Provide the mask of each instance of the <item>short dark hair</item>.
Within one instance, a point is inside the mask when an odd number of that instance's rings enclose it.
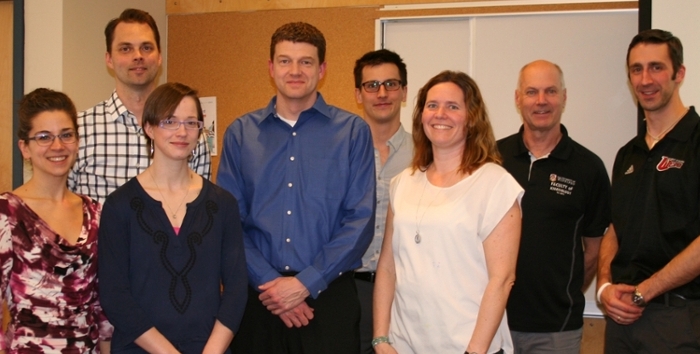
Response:
[[[110,21],[105,28],[105,35],[107,52],[111,54],[112,45],[114,38],[114,33],[116,28],[119,23],[134,23],[147,24],[151,29],[154,35],[159,53],[161,49],[160,44],[160,37],[157,25],[152,16],[147,12],[142,10],[129,8],[123,11],[118,18],[115,18]]]
[[[203,122],[203,112],[197,91],[184,84],[176,82],[170,82],[158,86],[148,97],[144,105],[142,120],[143,127],[147,124],[154,127],[158,126],[161,120],[171,117],[178,106],[185,97],[190,97],[194,99],[197,111],[197,119]],[[152,140],[146,133],[147,147],[150,151],[152,144]]]
[[[33,119],[42,112],[51,111],[61,111],[66,113],[70,119],[76,134],[78,134],[77,113],[75,106],[71,99],[64,93],[45,88],[38,88],[23,96],[19,103],[19,125],[17,135],[20,140],[28,141],[28,135],[33,127]]]
[[[683,63],[683,49],[681,41],[671,33],[671,32],[659,29],[648,29],[650,30],[645,30],[639,33],[634,37],[629,45],[626,58],[626,64],[629,72],[629,59],[631,50],[640,43],[649,44],[666,44],[667,46],[669,57],[671,60],[673,68],[673,74],[672,79],[675,79],[677,72]]]
[[[407,86],[407,72],[406,65],[398,54],[392,51],[385,49],[379,49],[381,50],[372,51],[365,54],[359,59],[356,61],[354,69],[355,88],[360,89],[362,82],[362,72],[365,66],[377,66],[383,64],[394,64],[398,69],[402,86]]]
[[[304,22],[294,22],[292,23],[288,23],[278,28],[271,37],[270,54],[270,60],[274,60],[275,48],[278,43],[284,41],[290,41],[296,43],[309,43],[317,48],[319,60],[319,64],[325,63],[326,42],[322,32],[312,25]]]
[[[438,84],[450,82],[458,86],[462,91],[467,111],[467,117],[464,128],[466,135],[459,172],[466,174],[471,173],[484,164],[488,162],[500,164],[502,160],[498,151],[494,134],[488,115],[485,103],[476,82],[466,74],[462,72],[446,70],[433,77],[419,90],[413,116],[413,129],[412,134],[415,147],[412,165],[413,172],[418,169],[424,171],[434,160],[432,145],[423,128],[422,121],[422,116],[429,90]]]

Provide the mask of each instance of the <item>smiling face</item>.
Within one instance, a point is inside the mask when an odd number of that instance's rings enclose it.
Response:
[[[680,86],[684,78],[685,68],[682,64],[673,78],[673,65],[669,56],[667,44],[641,43],[631,49],[629,54],[628,65],[629,79],[635,95],[639,103],[646,112],[653,112],[660,111],[667,107],[672,99],[678,96]]]
[[[461,152],[465,144],[466,134],[467,114],[467,110],[464,93],[460,87],[451,82],[443,82],[435,85],[427,91],[426,102],[422,112],[421,121],[424,132],[432,144],[434,150],[441,149],[457,149]]]
[[[395,91],[388,91],[384,85],[380,85],[379,91],[372,93],[367,92],[362,86],[355,90],[356,99],[358,103],[363,105],[365,116],[368,119],[378,123],[385,123],[400,120],[400,111],[402,103],[406,101],[407,88],[404,85]],[[388,80],[396,80],[401,81],[399,70],[395,64],[389,63],[385,63],[374,66],[365,66],[362,70],[362,82],[376,81],[380,82],[384,82]]]
[[[106,65],[115,72],[117,87],[125,86],[135,90],[142,90],[154,85],[162,60],[161,55],[158,49],[153,31],[148,24],[143,23],[121,22],[115,27],[111,51],[105,54]]]
[[[315,102],[317,86],[320,80],[324,77],[325,73],[326,63],[319,63],[318,49],[311,44],[303,42],[293,42],[284,40],[275,45],[274,57],[269,62],[269,72],[275,83],[278,91],[278,100],[295,101],[299,103],[311,105]]]
[[[62,134],[77,134],[70,116],[64,111],[56,110],[54,111],[45,111],[38,114],[31,119],[32,128],[28,134],[28,138],[34,138],[38,135],[46,134],[50,134],[56,137],[50,145],[42,146],[35,140],[20,140],[18,144],[21,152],[24,159],[30,159],[32,164],[34,176],[43,176],[47,175],[57,177],[66,177],[73,165],[77,157],[78,147],[78,143],[77,139],[71,143],[64,143],[58,136]]]
[[[515,100],[522,117],[525,129],[532,131],[546,132],[555,129],[559,129],[559,126],[566,101],[566,90],[563,86],[561,75],[557,67],[551,63],[543,61],[538,61],[530,64],[523,69],[520,76],[518,89],[515,92]]]
[[[154,160],[162,158],[187,161],[197,143],[201,129],[188,129],[182,124],[175,130],[171,130],[146,123],[145,130],[151,140],[154,148]],[[185,96],[175,110],[171,116],[164,119],[180,122],[191,121],[198,121],[198,112],[195,100],[189,96]]]

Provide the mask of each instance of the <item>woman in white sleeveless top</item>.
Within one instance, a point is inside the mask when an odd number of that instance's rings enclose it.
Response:
[[[475,82],[465,73],[446,71],[434,77],[420,90],[413,118],[413,132],[415,154],[412,165],[392,180],[386,232],[378,267],[374,298],[374,345],[376,353],[513,353],[505,312],[507,298],[515,279],[515,268],[520,235],[521,215],[519,203],[524,190],[501,166],[495,140],[483,100]]]

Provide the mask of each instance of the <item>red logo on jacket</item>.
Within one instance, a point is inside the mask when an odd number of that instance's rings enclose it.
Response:
[[[661,161],[657,164],[656,169],[661,172],[667,170],[671,168],[675,168],[679,169],[683,166],[684,162],[684,161],[672,158],[663,155]]]

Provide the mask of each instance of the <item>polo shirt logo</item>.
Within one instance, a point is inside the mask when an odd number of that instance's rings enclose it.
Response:
[[[554,191],[556,193],[560,195],[571,195],[575,185],[576,181],[572,179],[556,175],[557,174],[550,174],[549,178],[550,182],[550,191]]]
[[[683,165],[684,161],[664,156],[663,155],[661,161],[657,164],[656,169],[661,172],[665,171],[669,169],[674,168],[680,169]]]

